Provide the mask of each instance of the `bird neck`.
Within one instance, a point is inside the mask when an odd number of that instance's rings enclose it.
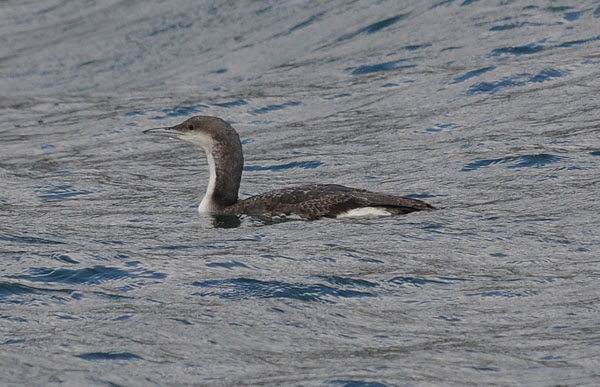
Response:
[[[238,194],[243,167],[243,157],[241,144],[236,134],[235,138],[231,138],[224,141],[215,141],[204,148],[207,158],[210,176],[206,192],[198,208],[198,212],[218,212],[222,210],[226,207],[235,204],[238,200]]]

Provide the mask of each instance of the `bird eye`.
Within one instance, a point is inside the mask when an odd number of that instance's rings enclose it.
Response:
[[[191,124],[189,124],[188,127],[189,130],[192,130],[193,129],[193,125]]]

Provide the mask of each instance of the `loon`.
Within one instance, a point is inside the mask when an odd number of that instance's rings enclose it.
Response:
[[[415,211],[432,210],[434,207],[420,200],[347,187],[335,184],[312,184],[270,191],[239,201],[238,196],[243,167],[243,153],[239,135],[229,123],[220,118],[211,116],[194,116],[175,126],[146,129],[143,133],[165,135],[182,139],[202,147],[207,157],[210,175],[206,192],[198,208],[198,212],[222,215],[250,215],[285,218],[294,217],[310,220],[326,217],[331,218],[371,215],[396,215],[410,213]]]

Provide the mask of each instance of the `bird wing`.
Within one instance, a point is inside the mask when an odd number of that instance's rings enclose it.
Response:
[[[290,204],[280,204],[272,209],[272,214],[276,215],[281,213],[287,215],[295,213],[306,219],[316,219],[324,217],[333,217],[355,208],[367,206],[368,202],[361,198],[345,194],[336,194],[332,195],[325,195],[318,198],[310,199],[298,203]]]
[[[342,213],[351,209],[367,205],[369,204],[366,200],[347,194],[336,194],[324,195],[317,197],[302,197],[300,201],[298,197],[292,201],[288,195],[280,195],[269,193],[248,198],[233,205],[225,209],[224,213],[258,215],[283,216],[297,215],[306,219],[317,219],[323,217],[334,217]]]
[[[277,216],[288,216],[294,214],[306,219],[316,219],[324,217],[335,217],[349,210],[362,207],[376,207],[383,208],[394,214],[403,214],[420,210],[429,210],[433,208],[428,204],[419,200],[378,193],[362,189],[357,189],[331,184],[329,185],[310,185],[281,189],[250,197],[224,209],[223,213]]]
[[[361,190],[353,194],[368,202],[368,206],[385,208],[387,210],[396,215],[408,213],[416,211],[431,210],[435,208],[427,203],[420,200],[409,198],[367,191],[365,190]]]

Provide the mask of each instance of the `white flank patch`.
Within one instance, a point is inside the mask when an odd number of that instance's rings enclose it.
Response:
[[[358,217],[371,216],[388,216],[392,214],[383,208],[371,207],[361,207],[363,208],[358,208],[350,210],[346,212],[339,214],[336,218]]]
[[[301,220],[305,219],[303,218],[298,214],[295,214],[293,213],[288,215],[282,214],[275,216],[273,216],[282,220]]]

